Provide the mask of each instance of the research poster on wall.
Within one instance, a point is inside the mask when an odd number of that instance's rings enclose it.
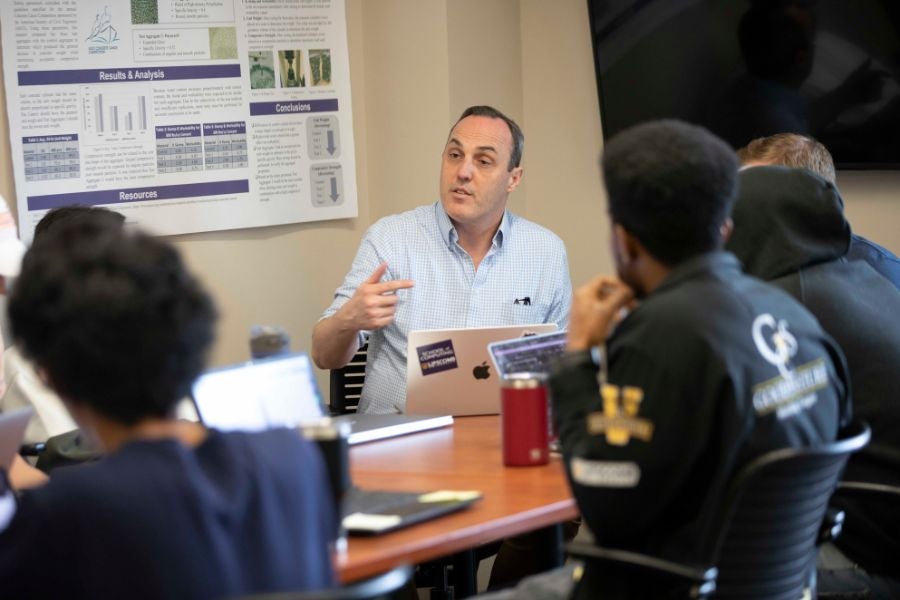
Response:
[[[255,227],[357,216],[357,192],[344,0],[3,0],[0,7],[4,75],[21,236],[30,242],[35,224],[51,208],[76,204],[105,206],[124,213],[128,221],[161,235]]]

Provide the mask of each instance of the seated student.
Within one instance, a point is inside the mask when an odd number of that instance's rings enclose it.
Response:
[[[792,133],[782,133],[754,140],[744,147],[738,150],[738,155],[745,167],[769,165],[779,165],[796,168],[804,168],[820,176],[831,184],[836,185],[836,173],[832,156],[823,144],[809,137]],[[845,258],[849,260],[861,260],[866,262],[880,274],[889,280],[900,291],[900,259],[887,249],[859,235],[851,233],[850,247]]]
[[[20,271],[22,257],[26,250],[24,244],[19,240],[15,223],[4,198],[0,195],[0,295],[5,296],[8,288],[8,280],[17,277]],[[46,480],[46,476],[17,456],[14,460],[9,475],[10,480],[19,488],[33,487],[43,484]],[[0,396],[3,396],[8,388],[8,367],[4,359],[3,344],[3,338],[0,334]],[[0,412],[14,408],[5,405],[0,400]]]
[[[50,437],[74,430],[76,426],[57,395],[46,386],[32,366],[22,355],[17,346],[13,345],[5,349],[2,357],[5,369],[6,390],[0,391],[0,411],[9,411],[28,406],[32,407],[35,411],[26,431],[24,443],[44,442]],[[35,227],[33,241],[36,243],[50,231],[62,224],[77,222],[100,229],[107,227],[121,228],[125,220],[122,214],[100,207],[92,207],[76,205],[55,208],[47,212]]]
[[[900,322],[900,293],[865,262],[845,260],[851,230],[844,216],[840,195],[832,183],[806,170],[780,167],[756,167],[740,172],[740,193],[733,209],[734,233],[726,246],[743,262],[745,272],[781,288],[803,303],[845,351],[852,390],[854,414],[872,426],[872,438],[868,446],[850,457],[843,479],[900,486]],[[842,500],[836,502],[847,514],[844,530],[835,543],[852,561],[842,561],[849,569],[841,578],[866,583],[863,577],[853,577],[850,567],[854,562],[871,574],[894,579],[867,585],[893,585],[895,597],[900,597],[900,512],[888,503]],[[828,588],[826,578],[820,576],[820,592]],[[834,561],[822,561],[821,567],[836,566]]]
[[[848,409],[848,394],[839,350],[807,311],[790,296],[742,273],[736,257],[720,250],[730,225],[728,217],[736,191],[737,161],[730,147],[704,129],[676,121],[657,121],[626,129],[607,143],[602,163],[612,223],[612,248],[619,278],[601,276],[576,291],[570,315],[568,350],[549,381],[570,484],[584,520],[601,545],[635,551],[679,562],[699,560],[716,508],[722,504],[725,485],[748,460],[772,449],[815,445],[834,440]],[[575,598],[631,597],[654,598],[663,595],[646,581],[611,568],[600,574],[587,565],[575,591]],[[524,581],[511,595],[517,598],[564,597],[573,587],[572,567]],[[814,368],[816,379],[795,397],[778,383]],[[592,349],[605,343],[601,387]],[[631,312],[615,327],[622,309],[633,306]],[[771,393],[760,395],[753,390],[764,385]]]
[[[8,598],[219,598],[255,592],[322,588],[334,581],[328,545],[335,518],[323,464],[315,448],[291,430],[279,429],[258,433],[224,433],[173,419],[173,410],[203,366],[214,332],[215,308],[199,282],[186,270],[176,249],[147,235],[108,228],[97,233],[74,224],[59,228],[35,244],[27,254],[9,305],[13,336],[83,429],[95,436],[109,454],[99,462],[57,472],[45,487],[22,493],[16,513],[0,532],[0,588]]]

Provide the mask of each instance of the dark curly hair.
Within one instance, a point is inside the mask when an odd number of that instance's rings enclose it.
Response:
[[[128,233],[120,227],[101,227],[81,219],[67,223],[61,222],[39,238],[25,256],[21,273],[9,299],[9,314],[13,336],[28,357],[48,375],[52,387],[69,402],[85,404],[115,422],[130,426],[147,417],[171,417],[176,404],[189,393],[190,385],[202,369],[214,335],[216,312],[212,301],[199,282],[187,271],[175,247],[142,233]]]
[[[94,227],[101,229],[106,227],[121,228],[124,224],[126,218],[122,214],[103,207],[79,205],[70,205],[50,209],[35,226],[33,239],[38,240],[57,227],[76,221],[83,222],[85,227]]]
[[[675,120],[661,120],[634,126],[619,133],[605,145],[602,163],[611,219],[637,237],[653,256],[666,265],[673,266],[693,256],[722,248],[720,228],[729,215],[736,196],[738,161],[734,151],[723,141],[704,128]]]

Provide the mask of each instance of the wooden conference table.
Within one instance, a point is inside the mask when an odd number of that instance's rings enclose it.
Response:
[[[469,509],[391,533],[374,537],[350,537],[348,552],[338,557],[337,563],[340,579],[346,583],[378,574],[402,563],[416,564],[470,549],[511,536],[556,524],[577,517],[577,509],[567,484],[563,466],[558,456],[552,456],[549,465],[533,467],[503,467],[499,416],[475,417],[457,417],[452,427],[440,429],[358,446],[351,449],[351,470],[354,484],[365,489],[424,491],[444,489],[481,491],[484,498]]]

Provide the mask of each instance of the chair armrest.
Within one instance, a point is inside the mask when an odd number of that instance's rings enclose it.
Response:
[[[876,499],[888,501],[893,501],[900,505],[900,486],[894,486],[890,485],[857,481],[840,481],[833,496],[843,498],[861,498]]]
[[[831,499],[861,499],[886,501],[900,507],[900,487],[882,484],[857,481],[841,481],[838,485]],[[833,507],[829,507],[825,514],[817,545],[833,541],[838,538],[841,532],[845,518],[845,514],[843,510]]]
[[[699,586],[701,596],[712,593],[715,588],[715,580],[718,574],[717,567],[700,567],[681,564],[642,554],[625,550],[605,548],[590,544],[577,542],[572,542],[565,546],[567,554],[573,557],[584,559],[589,562],[594,561],[623,564],[642,568],[663,573],[695,583]]]

